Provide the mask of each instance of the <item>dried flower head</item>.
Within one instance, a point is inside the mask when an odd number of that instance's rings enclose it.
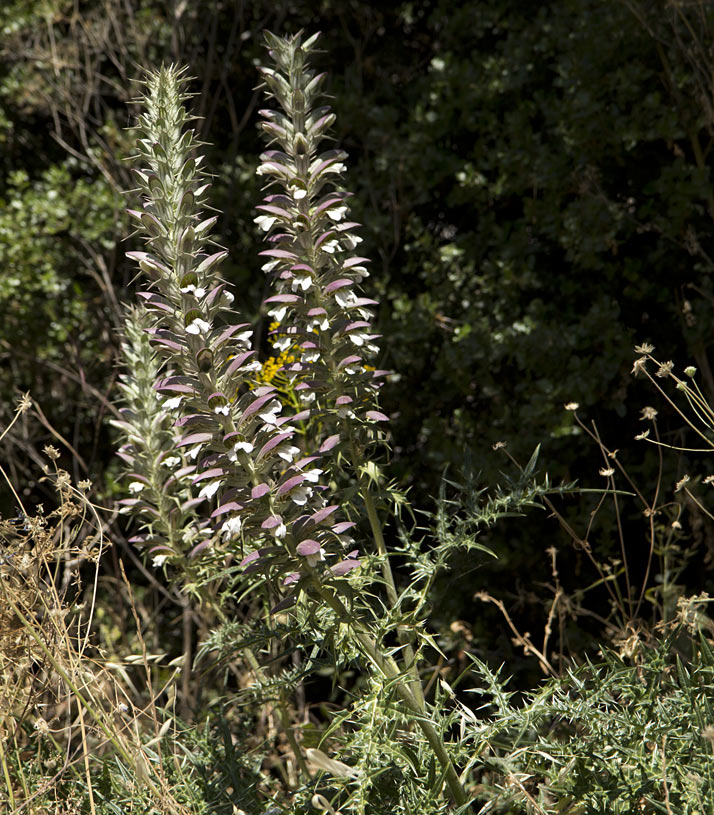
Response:
[[[32,406],[32,401],[30,397],[29,392],[25,392],[21,397],[16,407],[17,412],[21,414],[27,412]]]
[[[631,374],[636,375],[646,370],[647,357],[643,357],[636,359],[631,370]]]
[[[674,492],[680,492],[686,485],[690,480],[690,475],[684,475],[680,480],[676,482],[675,488]]]
[[[43,453],[49,458],[53,461],[59,460],[60,455],[59,451],[54,446],[50,445],[46,445],[43,449]]]
[[[662,378],[668,376],[671,372],[675,364],[671,361],[667,361],[660,364],[659,369],[655,372],[655,376]]]

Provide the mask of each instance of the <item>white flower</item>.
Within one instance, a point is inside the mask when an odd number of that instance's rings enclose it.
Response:
[[[309,363],[316,362],[320,357],[320,352],[316,349],[310,349],[303,352],[301,359],[302,363]]]
[[[361,266],[355,266],[350,269],[351,273],[355,274],[357,282],[361,282],[365,278],[369,276],[369,272],[365,267]]]
[[[277,539],[281,539],[285,537],[287,533],[287,528],[284,523],[280,523],[280,524],[276,526],[271,530],[273,535]]]
[[[314,468],[304,472],[306,480],[316,484],[319,480],[319,476],[324,472],[318,468]]]
[[[276,259],[269,261],[262,265],[261,269],[266,272],[270,272],[279,264],[279,260]]]
[[[324,169],[324,173],[343,173],[346,169],[346,165],[341,162],[336,162]]]
[[[348,250],[354,250],[358,244],[364,240],[359,236],[352,234],[349,230],[351,227],[347,224],[335,224],[335,230],[346,233],[339,238],[347,249]]]
[[[357,299],[353,291],[348,289],[338,290],[335,294],[335,300],[341,308],[347,308],[351,307],[356,303]]]
[[[321,248],[329,254],[335,253],[334,252],[341,247],[340,246],[339,242],[335,239],[324,242]]]
[[[227,404],[222,406],[218,406],[214,408],[214,413],[217,414],[221,414],[227,416],[229,413],[230,406]]]
[[[187,333],[195,335],[204,334],[208,332],[211,328],[211,324],[208,322],[200,318],[196,318],[185,329]]]
[[[335,221],[339,221],[343,218],[347,211],[347,206],[339,206],[327,210],[327,216]]]
[[[242,525],[242,520],[239,516],[235,516],[225,521],[221,527],[221,533],[224,538],[232,538],[240,532]]]
[[[290,347],[292,343],[292,339],[288,336],[281,336],[273,341],[273,347],[280,351],[285,351]]]
[[[177,396],[168,399],[163,403],[163,407],[168,410],[173,410],[178,408],[184,396]]]
[[[170,468],[174,468],[182,462],[178,456],[170,456],[163,460],[163,465]]]
[[[186,456],[191,460],[195,460],[202,448],[203,444],[198,444],[187,451]]]
[[[134,481],[129,484],[128,488],[129,492],[133,494],[137,494],[142,491],[146,487],[142,482]]]
[[[343,243],[347,251],[351,251],[355,249],[359,243],[363,242],[363,238],[352,234],[348,234],[341,238]]]
[[[200,491],[198,495],[199,498],[204,498],[208,499],[212,498],[221,486],[221,482],[217,480],[216,481],[212,481],[205,485]]]
[[[234,302],[234,295],[230,292],[224,290],[222,294],[223,297],[229,306],[230,305]]]
[[[322,546],[319,551],[315,554],[306,556],[306,559],[309,566],[314,567],[319,562],[325,560],[325,551]]]
[[[253,334],[253,330],[247,330],[236,335],[235,340],[238,342],[245,344],[249,342]]]
[[[290,445],[281,445],[277,451],[278,456],[288,462],[292,462],[296,455],[300,453],[300,448]]]
[[[188,546],[192,545],[198,536],[198,530],[192,527],[186,527],[183,532],[182,537],[182,542]]]
[[[302,403],[307,405],[315,401],[316,395],[313,391],[304,390],[299,393],[299,398]]]
[[[281,323],[287,311],[287,305],[282,305],[270,310],[268,313],[276,322]]]
[[[342,406],[337,409],[337,413],[340,418],[355,418],[354,412],[345,406]]]
[[[276,419],[279,415],[281,411],[281,405],[279,401],[273,400],[258,413],[259,417],[268,425],[276,425]]]
[[[354,331],[349,334],[349,338],[352,342],[354,344],[359,347],[363,345],[367,342],[368,337],[366,333],[361,331]]]
[[[154,568],[159,568],[165,563],[169,555],[161,554],[155,556],[152,560],[152,564]]]
[[[328,317],[325,316],[311,320],[307,324],[307,328],[308,332],[314,332],[318,330],[324,331],[329,329],[329,322]]]
[[[307,291],[311,286],[313,281],[310,275],[296,275],[291,282],[291,287],[294,292],[299,288],[302,288],[303,291]]]
[[[262,366],[260,362],[256,360],[254,360],[243,366],[242,365],[242,370],[256,372],[262,370]]]
[[[266,215],[262,215],[253,219],[254,221],[262,231],[267,232],[269,231],[273,224],[277,221],[277,217],[273,216]]]
[[[313,493],[312,487],[302,485],[297,487],[290,492],[290,496],[292,501],[299,506],[304,506]]]
[[[197,287],[193,284],[189,284],[189,285],[180,289],[181,293],[188,293],[193,292],[195,297],[198,299],[202,298],[206,293],[206,289],[201,287]]]
[[[291,191],[295,200],[299,200],[304,199],[307,195],[307,190],[301,187],[293,187]]]
[[[235,444],[232,450],[228,454],[229,461],[236,462],[238,458],[238,452],[242,451],[248,454],[252,452],[254,448],[250,442],[242,441]]]

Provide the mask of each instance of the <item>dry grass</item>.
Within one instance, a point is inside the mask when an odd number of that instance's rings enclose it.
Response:
[[[0,519],[0,810],[14,814],[98,812],[97,779],[102,760],[111,755],[128,769],[126,796],[146,802],[147,810],[174,815],[190,811],[175,800],[158,745],[174,724],[173,718],[155,705],[158,696],[166,691],[178,672],[169,673],[170,680],[155,688],[152,660],[139,636],[142,654],[107,660],[92,637],[101,557],[110,544],[104,537],[101,510],[92,503],[90,482],[73,483],[69,473],[57,467],[58,451],[51,446],[43,450],[48,459],[42,478],[53,486],[57,505],[46,511],[42,505],[26,510],[4,470],[0,470],[17,501],[19,515]],[[32,407],[26,396],[17,407],[15,419],[0,437],[6,437],[17,417]],[[176,760],[173,775],[183,770]],[[131,589],[125,583],[131,604]],[[138,632],[139,619],[134,609]]]

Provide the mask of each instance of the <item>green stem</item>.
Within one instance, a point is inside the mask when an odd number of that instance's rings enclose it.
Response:
[[[402,680],[399,669],[394,660],[381,653],[377,644],[367,630],[354,618],[336,595],[325,586],[320,586],[320,595],[344,622],[348,623],[357,641],[370,661],[384,677],[394,683],[396,691],[412,713],[416,714],[416,721],[430,745],[444,773],[444,777],[449,788],[454,801],[459,807],[468,803],[468,798],[441,737],[431,721],[425,715],[425,707],[419,702],[410,689]]]
[[[290,723],[283,692],[281,689],[280,696],[280,701],[278,708],[284,732],[292,749],[301,772],[306,779],[310,779],[310,774],[304,758],[296,739]],[[265,681],[265,674],[258,660],[253,652],[251,648],[245,647],[244,652],[247,660],[251,668],[255,674],[261,681]]]
[[[9,769],[7,764],[5,752],[3,746],[3,739],[0,737],[0,763],[2,766],[3,774],[8,794],[8,800],[12,811],[15,807],[15,802],[11,779],[9,773]]]
[[[349,427],[353,469],[357,472],[360,486],[360,493],[364,502],[372,533],[380,559],[383,578],[385,582],[388,600],[392,608],[396,608],[398,601],[398,595],[385,544],[382,527],[378,517],[374,500],[369,487],[368,479],[359,469],[357,464],[359,459],[351,427]],[[399,641],[402,646],[404,663],[411,677],[411,685],[412,691],[420,707],[422,713],[425,709],[425,701],[417,664],[409,633],[402,627],[398,627],[397,631]]]

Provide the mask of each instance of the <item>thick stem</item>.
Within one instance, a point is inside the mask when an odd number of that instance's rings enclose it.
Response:
[[[391,606],[396,607],[398,600],[398,596],[395,583],[388,556],[381,525],[377,513],[374,500],[365,477],[360,475],[360,492],[364,501],[373,536],[381,562],[382,573],[386,586],[387,596]],[[409,633],[402,627],[398,627],[398,637],[403,649],[403,661],[411,677],[410,686],[422,713],[425,708],[425,701],[417,664]]]
[[[459,807],[468,803],[468,798],[441,737],[432,723],[425,715],[425,706],[417,700],[407,684],[403,681],[398,667],[392,658],[384,656],[369,632],[354,618],[336,595],[327,588],[322,587],[320,592],[322,597],[344,622],[348,623],[365,655],[379,672],[394,684],[395,689],[410,711],[415,714],[416,721],[430,745],[444,773],[444,777],[449,788],[454,801]]]
[[[295,756],[296,761],[305,779],[310,779],[310,774],[303,755],[296,739],[290,723],[284,696],[281,690],[278,709],[283,729]],[[265,680],[265,674],[258,660],[252,650],[246,647],[244,653],[248,662],[256,676],[261,680]]]

